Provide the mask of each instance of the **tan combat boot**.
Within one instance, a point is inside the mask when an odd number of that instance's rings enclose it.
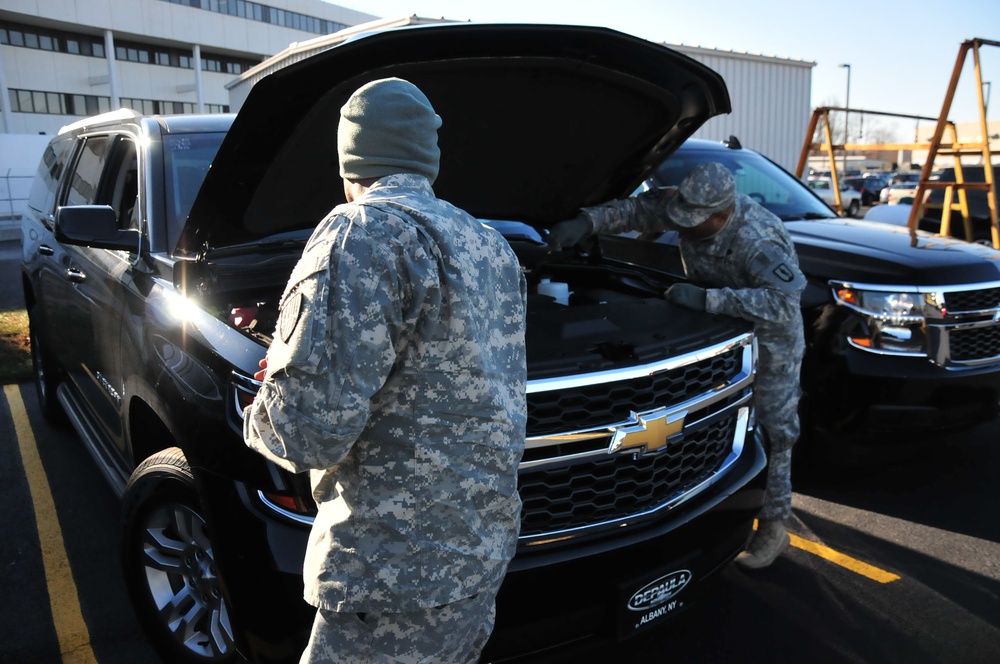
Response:
[[[736,557],[735,562],[738,566],[744,569],[759,569],[771,565],[775,560],[788,546],[790,542],[790,538],[782,521],[775,521],[759,520],[757,529],[746,550],[742,552]]]

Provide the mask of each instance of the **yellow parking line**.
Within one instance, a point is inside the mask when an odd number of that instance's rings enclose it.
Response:
[[[901,579],[898,575],[886,571],[851,557],[818,543],[800,537],[790,533],[791,545],[813,554],[856,573],[883,584],[892,582]]]
[[[6,385],[4,392],[11,411],[23,465],[28,482],[35,515],[47,585],[51,612],[63,661],[75,664],[98,664],[91,647],[89,631],[84,621],[57,514],[47,478],[38,453],[36,444],[23,402],[16,385]]]

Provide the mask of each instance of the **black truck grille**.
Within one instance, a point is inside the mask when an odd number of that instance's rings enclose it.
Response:
[[[704,481],[720,468],[732,448],[738,418],[734,415],[716,421],[698,430],[686,433],[682,440],[667,446],[660,454],[641,456],[623,453],[588,459],[577,464],[523,471],[519,479],[519,491],[523,502],[521,532],[522,538],[600,524],[626,518],[661,507]]]
[[[949,340],[950,356],[953,361],[971,361],[996,357],[1000,357],[1000,325],[950,331]]]
[[[570,390],[558,390],[528,394],[527,430],[529,436],[540,436],[572,430],[581,430],[611,425],[628,419],[632,411],[639,412],[670,404],[682,403],[733,379],[741,369],[742,348],[735,348],[725,353],[681,367],[650,376],[609,383],[602,383]]]
[[[991,288],[978,290],[945,292],[945,305],[949,314],[974,311],[979,311],[1000,308],[1000,288]]]

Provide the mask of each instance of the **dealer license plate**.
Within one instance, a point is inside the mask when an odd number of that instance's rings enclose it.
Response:
[[[645,630],[655,625],[663,623],[682,611],[687,606],[694,575],[686,568],[674,568],[654,576],[647,575],[641,579],[619,585],[618,632],[619,638],[624,638]]]

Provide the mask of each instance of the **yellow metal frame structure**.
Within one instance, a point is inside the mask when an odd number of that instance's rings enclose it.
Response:
[[[1000,228],[998,222],[996,187],[993,176],[992,155],[1000,153],[990,149],[979,50],[981,46],[1000,46],[1000,42],[982,39],[972,39],[962,43],[939,118],[834,107],[820,107],[813,110],[795,175],[801,179],[811,150],[823,150],[828,154],[831,165],[831,176],[837,212],[842,213],[839,179],[835,163],[835,152],[875,150],[928,150],[916,191],[908,222],[909,229],[916,229],[925,209],[924,196],[930,189],[944,189],[944,197],[939,235],[950,236],[952,210],[958,210],[963,215],[965,238],[971,241],[973,237],[966,190],[983,190],[987,192],[993,247],[1000,249]],[[833,144],[829,118],[830,113],[839,111],[920,120],[928,120],[936,122],[934,135],[930,142],[890,144]],[[970,49],[973,53],[982,141],[977,143],[960,143],[954,123],[947,119],[967,56]],[[933,181],[929,180],[937,155],[954,157],[955,182]],[[984,165],[984,183],[966,182],[963,175],[961,157],[978,155]],[[813,143],[819,121],[823,122],[824,143]],[[951,143],[942,143],[946,129],[950,132]]]

